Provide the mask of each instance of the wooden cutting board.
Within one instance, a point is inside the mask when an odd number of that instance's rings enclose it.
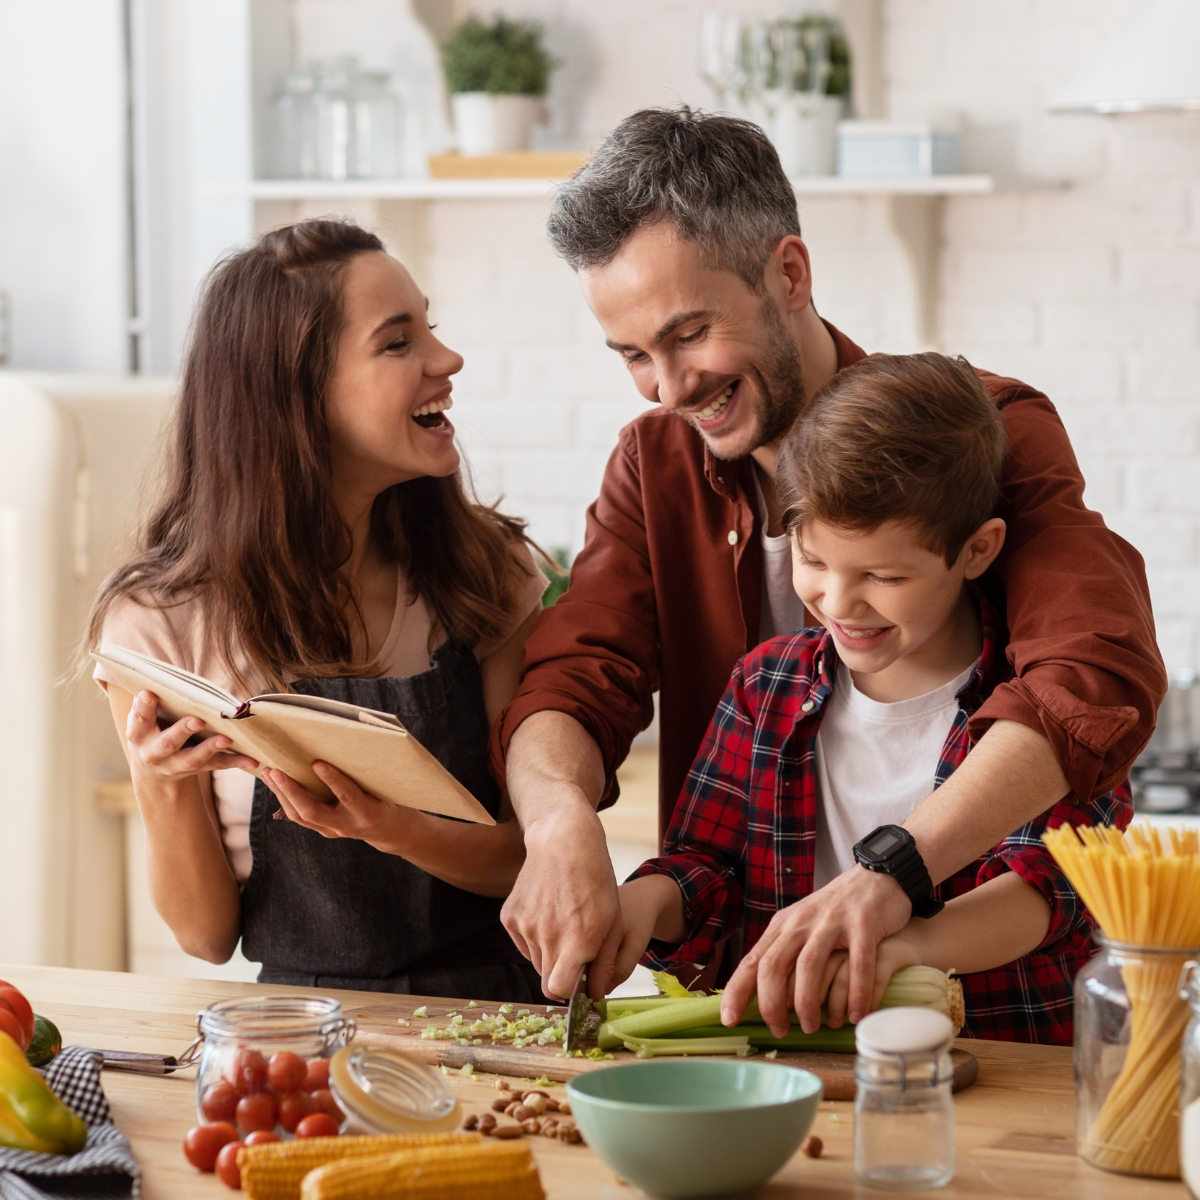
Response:
[[[459,1068],[469,1064],[477,1071],[525,1079],[547,1078],[561,1083],[583,1073],[619,1062],[636,1061],[636,1056],[625,1050],[613,1051],[613,1059],[595,1060],[565,1056],[559,1048],[493,1044],[485,1037],[481,1046],[464,1046],[452,1041],[422,1039],[421,1032],[430,1021],[444,1028],[452,1012],[461,1012],[468,1023],[477,1014],[495,1014],[497,1002],[478,1002],[478,1009],[467,1009],[467,1001],[433,997],[396,997],[346,1010],[357,1023],[358,1038],[367,1043],[395,1049],[428,1064]],[[855,1094],[854,1057],[846,1054],[780,1051],[774,1061],[811,1071],[823,1080],[826,1100],[852,1100]],[[952,1052],[955,1092],[970,1086],[977,1077],[979,1065],[973,1054],[957,1047]],[[565,1009],[523,1004],[534,1013],[565,1014]],[[425,1017],[413,1017],[414,1010],[423,1006],[428,1010]]]

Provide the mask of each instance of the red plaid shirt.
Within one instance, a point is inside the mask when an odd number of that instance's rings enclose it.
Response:
[[[741,926],[747,948],[758,940],[774,913],[812,893],[818,808],[816,743],[825,705],[831,697],[839,661],[828,632],[817,627],[765,642],[738,661],[694,763],[665,838],[663,855],[644,863],[633,875],[670,874],[683,892],[687,937],[678,946],[653,941],[643,961],[663,970],[710,962],[721,939]],[[1092,954],[1093,919],[1040,840],[1042,832],[1063,823],[1128,825],[1133,812],[1127,782],[1111,792],[1088,804],[1069,796],[936,887],[937,898],[949,901],[1010,869],[1043,894],[1051,907],[1050,925],[1042,944],[1030,954],[993,970],[962,976],[967,1011],[963,1036],[1069,1045],[1073,1041],[1072,990],[1074,975]],[[976,592],[983,624],[982,652],[976,670],[957,695],[959,707],[935,771],[935,788],[948,778],[969,752],[968,720],[994,688],[1012,674],[1005,657],[1004,625],[986,600]]]

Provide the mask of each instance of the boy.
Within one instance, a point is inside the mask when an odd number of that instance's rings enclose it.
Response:
[[[934,353],[903,357],[873,356],[833,376],[782,442],[775,474],[792,549],[794,589],[821,626],[770,640],[739,661],[689,776],[659,858],[650,860],[620,889],[625,932],[616,970],[620,980],[649,946],[648,960],[672,968],[711,961],[721,940],[739,929],[749,949],[772,923],[771,949],[753,953],[727,994],[724,1023],[734,1024],[756,984],[760,1006],[776,1034],[787,1032],[785,1009],[796,960],[786,938],[786,908],[842,872],[879,866],[908,841],[905,881],[918,915],[878,949],[875,1004],[895,969],[918,962],[963,974],[967,1036],[1069,1044],[1072,1040],[1072,979],[1090,955],[1091,918],[1039,840],[1043,829],[1065,822],[1127,825],[1132,812],[1126,785],[1085,807],[1069,797],[935,889],[902,824],[919,802],[959,766],[968,752],[967,719],[1012,671],[1006,660],[1004,621],[976,583],[1004,545],[1005,523],[998,516],[1006,436],[997,408],[969,365]],[[845,1014],[848,973],[844,955],[833,957],[826,979],[828,1023],[839,1026]]]

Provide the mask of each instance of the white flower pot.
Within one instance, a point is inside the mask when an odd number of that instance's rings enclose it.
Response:
[[[483,155],[528,150],[533,127],[542,120],[544,108],[540,96],[493,94],[483,92],[453,93],[451,100],[459,152],[464,155]]]

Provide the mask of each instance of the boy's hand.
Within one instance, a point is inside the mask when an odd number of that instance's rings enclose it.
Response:
[[[789,1000],[793,1002],[802,1029],[811,1033],[821,1026],[821,1003],[831,978],[830,959],[835,950],[848,950],[848,1017],[855,1022],[869,1012],[874,993],[876,949],[885,938],[902,930],[911,917],[911,902],[893,878],[855,866],[806,898],[776,913],[756,945],[744,956],[725,989],[721,1017],[727,1027],[739,1021],[751,996],[757,993],[760,1012],[775,1036],[787,1035]]]
[[[875,961],[874,990],[868,1012],[873,1012],[878,1008],[892,975],[906,966],[923,965],[924,959],[911,921],[902,931],[883,940],[877,947]],[[832,1028],[838,1028],[844,1023],[850,984],[849,960],[845,957],[834,974],[826,999],[827,1024]]]
[[[683,936],[683,920],[682,897],[678,886],[670,876],[654,874],[628,881],[617,889],[625,932],[616,957],[612,986],[617,986],[628,978],[644,953],[651,939],[657,936],[668,941],[676,941]]]

